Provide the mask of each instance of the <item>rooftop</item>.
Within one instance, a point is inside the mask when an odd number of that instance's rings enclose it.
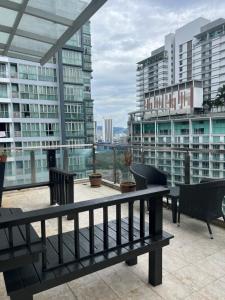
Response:
[[[165,208],[163,219],[164,229],[175,236],[170,245],[164,248],[163,263],[163,284],[154,288],[147,283],[148,263],[148,256],[144,255],[140,256],[137,266],[129,267],[123,263],[118,264],[114,266],[70,282],[39,294],[35,295],[34,299],[90,299],[94,300],[117,299],[149,299],[159,300],[162,299],[168,300],[183,299],[192,300],[203,299],[207,300],[216,299],[225,299],[225,248],[224,229],[213,226],[214,240],[209,239],[208,232],[204,223],[182,215],[182,220],[181,227],[177,227],[171,220],[171,211]],[[20,191],[5,192],[3,196],[3,207],[20,207],[25,211],[49,207],[49,189],[44,187]],[[74,187],[75,195],[75,202],[85,200],[118,194],[118,191],[104,185],[99,188],[90,188],[89,183],[85,182],[81,183],[76,183]],[[1,274],[0,281],[0,300],[8,300],[4,286],[4,282]],[[87,214],[83,213],[80,216],[81,227],[85,227],[88,223]],[[63,223],[65,231],[71,230],[73,222],[65,219]],[[56,229],[56,224],[52,223],[51,231],[46,234],[53,234]],[[115,214],[114,210],[109,210],[109,219],[114,218]],[[122,210],[123,215],[127,215],[127,209],[123,205]],[[101,215],[98,215],[100,224]],[[98,219],[94,222],[98,223]]]

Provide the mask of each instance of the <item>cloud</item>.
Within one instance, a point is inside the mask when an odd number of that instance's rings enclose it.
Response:
[[[163,45],[165,35],[174,31],[181,26],[201,16],[212,20],[225,16],[225,5],[224,1],[198,0],[200,1],[158,0],[109,0],[96,14],[92,19],[91,25],[92,31],[92,54],[93,68],[92,95],[95,102],[95,120],[102,122],[103,117],[112,117],[115,125],[120,126],[126,126],[128,117],[128,112],[136,110],[136,63],[141,60],[149,56],[152,50]]]

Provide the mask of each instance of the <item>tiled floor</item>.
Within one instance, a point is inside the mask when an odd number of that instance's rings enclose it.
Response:
[[[34,299],[57,299],[108,300],[112,299],[153,300],[166,299],[208,300],[225,299],[225,232],[223,229],[213,226],[214,240],[209,239],[207,228],[205,224],[199,221],[186,217],[182,216],[180,228],[171,223],[171,211],[164,209],[164,229],[169,232],[175,235],[170,245],[164,248],[163,259],[163,284],[154,288],[147,283],[148,269],[148,256],[144,255],[140,257],[137,265],[129,267],[123,263],[114,266],[39,294],[35,295]],[[37,209],[49,206],[49,190],[44,188],[26,191],[22,191],[5,194],[3,198],[3,207],[20,207],[26,210]],[[75,184],[75,201],[85,200],[102,197],[119,193],[117,191],[105,186],[96,189],[90,188],[88,184]],[[6,300],[7,298],[2,277],[0,277],[0,300]],[[69,229],[72,225],[72,221],[64,220],[64,230]],[[81,219],[81,225],[87,226],[87,218],[84,213]],[[53,221],[48,232],[50,234],[54,233],[54,224]],[[96,217],[97,221],[101,222],[101,213],[97,212]],[[109,217],[113,218],[115,212],[111,209]],[[126,214],[126,207],[123,207],[123,214]]]

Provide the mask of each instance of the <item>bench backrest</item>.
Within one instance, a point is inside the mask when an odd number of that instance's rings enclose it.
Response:
[[[121,204],[127,204],[128,208],[128,222],[129,242],[132,243],[134,242],[133,206],[135,201],[139,201],[140,207],[140,237],[138,237],[137,241],[141,241],[147,238],[162,234],[162,197],[170,191],[168,189],[160,186],[157,186],[150,189],[102,198],[54,207],[22,213],[20,216],[0,219],[0,228],[7,228],[10,232],[9,236],[12,247],[14,242],[12,231],[12,226],[24,225],[28,228],[30,224],[37,222],[41,224],[41,239],[44,249],[46,245],[46,227],[49,223],[48,220],[53,219],[57,219],[58,253],[58,261],[59,265],[64,264],[63,241],[63,217],[69,215],[73,216],[74,227],[75,253],[74,261],[80,260],[79,233],[80,226],[79,221],[79,215],[83,212],[88,212],[89,220],[89,243],[88,256],[94,256],[95,254],[94,227],[94,213],[96,209],[102,209],[103,215],[104,251],[110,250],[108,241],[109,237],[108,232],[108,208],[114,206],[116,209],[116,240],[117,246],[122,246],[121,231]],[[145,200],[149,200],[150,204],[149,217],[149,231],[146,233],[145,224]],[[46,268],[46,250],[42,255],[42,265],[44,271]],[[27,230],[27,235],[26,238],[29,247],[31,243],[29,234],[29,230]]]
[[[76,173],[61,170],[61,169],[54,168],[50,168],[49,171],[49,177],[50,197],[50,204],[52,205],[57,203],[60,205],[71,203],[73,203],[74,195],[74,178],[76,175]]]

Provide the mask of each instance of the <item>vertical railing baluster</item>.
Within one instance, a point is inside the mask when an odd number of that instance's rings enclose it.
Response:
[[[57,199],[56,204],[57,202],[60,206],[60,183],[59,185],[60,180],[60,176],[58,172],[55,172],[56,178],[55,184],[56,186],[56,201]]]
[[[25,226],[26,230],[26,241],[29,251],[31,247],[31,241],[30,228],[30,224],[26,224]]]
[[[9,239],[9,245],[12,249],[14,245],[13,240],[13,233],[12,226],[10,226],[8,227]]]
[[[92,208],[90,211],[89,209],[89,236],[90,250],[90,254],[94,254],[94,212]]]
[[[140,238],[143,238],[145,235],[145,210],[144,212],[145,208],[145,201],[144,199],[140,199]]]
[[[32,149],[30,152],[30,156],[31,172],[31,182],[34,183],[36,182],[36,170],[35,157],[35,153]]]
[[[130,201],[128,205],[128,211],[129,227],[129,242],[132,242],[133,240],[133,203],[135,202],[131,201]]]
[[[74,218],[74,242],[75,252],[75,256],[78,260],[80,257],[80,251],[79,234],[79,214],[77,213],[75,213]]]
[[[46,229],[45,220],[41,221],[41,237],[43,249],[42,254],[42,270],[45,270],[47,265],[47,255],[46,250],[47,252],[46,245]]]
[[[59,262],[60,264],[63,263],[63,243],[62,228],[62,217],[58,217],[58,246]]]
[[[49,180],[50,194],[50,205],[53,205],[54,193],[53,183],[52,172],[50,168],[49,173]]]
[[[116,227],[117,241],[117,245],[121,245],[121,204],[117,204],[116,207]]]
[[[107,250],[108,248],[108,207],[106,206],[104,207],[103,208],[103,233],[104,249]]]

